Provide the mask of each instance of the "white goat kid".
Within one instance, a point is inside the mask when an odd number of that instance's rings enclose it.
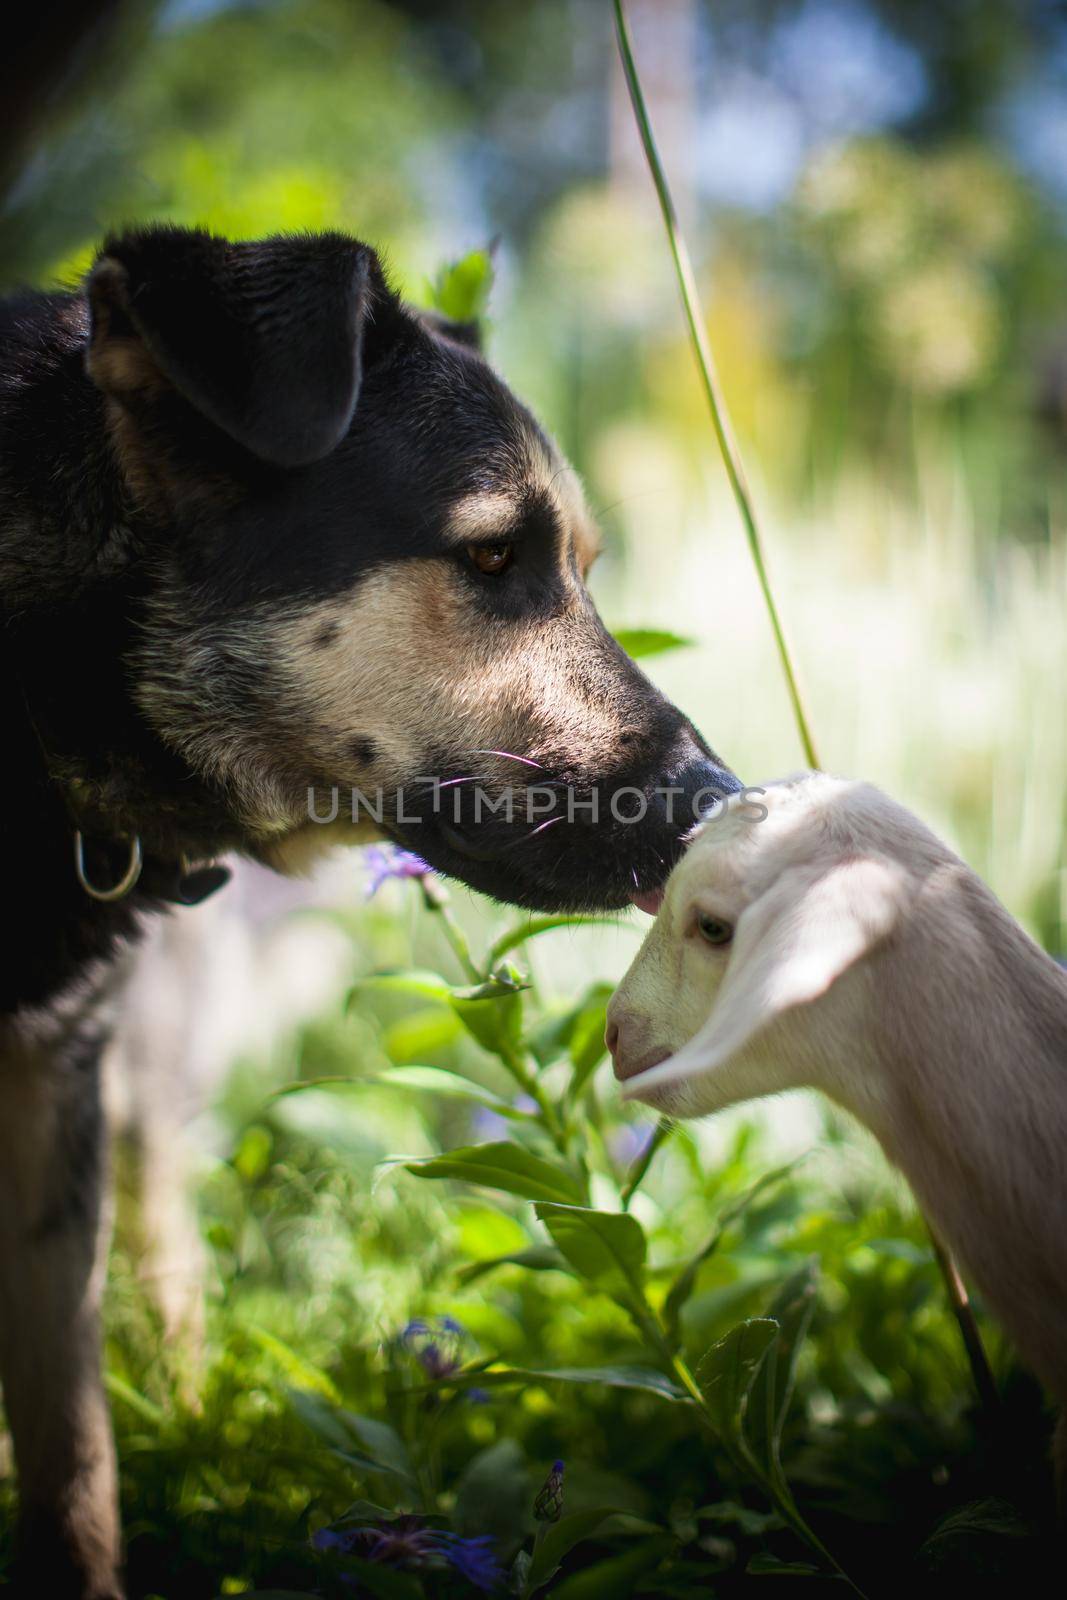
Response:
[[[968,1270],[1023,1357],[1061,1405],[1067,1402],[1067,974],[1036,946],[976,875],[913,815],[869,785],[810,774],[766,788],[763,814],[742,795],[702,827],[668,883],[663,909],[608,1008],[608,1043],[626,1094],[677,1116],[700,1116],[752,1098],[802,1086],[819,1089],[866,1124],[908,1179],[936,1230]],[[1055,1450],[1061,1505],[1067,1477],[1067,1424],[1061,1416]]]

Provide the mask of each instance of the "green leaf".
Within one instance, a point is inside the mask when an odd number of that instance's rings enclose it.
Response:
[[[647,1249],[644,1231],[633,1216],[619,1212],[606,1212],[571,1204],[542,1203],[536,1206],[536,1214],[544,1223],[560,1251],[582,1277],[610,1291],[625,1290],[643,1299],[643,1272]]]
[[[389,994],[415,995],[445,1004],[450,1003],[452,992],[450,986],[439,974],[423,970],[411,970],[402,972],[376,974],[357,980],[349,994],[349,1006],[353,1003],[356,996],[365,991]]]
[[[486,1388],[556,1382],[578,1385],[594,1385],[645,1392],[674,1403],[692,1404],[691,1399],[682,1388],[656,1369],[635,1365],[616,1364],[593,1367],[566,1367],[546,1369],[512,1368],[475,1368],[465,1369],[447,1378],[419,1386],[413,1392],[428,1392],[443,1388]]]
[[[290,1390],[288,1396],[292,1408],[300,1418],[333,1453],[363,1473],[384,1474],[413,1483],[413,1470],[406,1446],[393,1428],[378,1420],[359,1416],[325,1402],[319,1395],[300,1390]]]
[[[337,1555],[330,1563],[341,1576],[346,1588],[354,1580],[358,1580],[357,1594],[373,1596],[378,1600],[424,1600],[425,1591],[422,1585],[412,1576],[378,1562],[372,1562],[349,1555]]]
[[[594,1565],[574,1575],[553,1591],[552,1600],[628,1600],[640,1578],[676,1547],[676,1541],[670,1535],[641,1541],[634,1549]]]
[[[506,963],[504,968],[476,985],[455,988],[451,990],[450,997],[452,1001],[477,1001],[501,998],[516,994],[531,987],[522,978],[519,970]]]
[[[694,640],[669,631],[648,629],[625,629],[614,631],[614,639],[631,658],[643,658],[693,646]]]
[[[793,1391],[797,1358],[816,1307],[817,1283],[817,1264],[813,1258],[785,1282],[768,1310],[767,1316],[778,1324],[779,1332],[756,1376],[749,1393],[746,1414],[746,1431],[750,1443],[766,1470],[784,1482],[780,1461],[781,1438]]]
[[[247,1590],[241,1591],[241,1600],[317,1600],[316,1595],[311,1591],[303,1591],[281,1590]],[[233,1600],[233,1596],[219,1595],[214,1600]]]
[[[394,1473],[411,1479],[414,1475],[408,1448],[398,1432],[390,1424],[344,1410],[341,1415],[346,1426],[364,1446],[374,1460]]]
[[[527,1579],[532,1563],[532,1557],[529,1551],[521,1548],[516,1555],[509,1574],[507,1587],[511,1594],[525,1594]]]
[[[461,1098],[472,1099],[506,1117],[525,1120],[526,1114],[518,1111],[503,1097],[458,1073],[441,1068],[414,1064],[388,1068],[360,1082],[376,1083]]]
[[[288,1098],[309,1090],[355,1091],[385,1086],[472,1100],[511,1120],[530,1122],[530,1113],[518,1109],[506,1099],[484,1086],[460,1074],[446,1069],[412,1063],[386,1068],[379,1072],[359,1077],[332,1076],[297,1080],[281,1086],[270,1095],[271,1100]]]
[[[778,1334],[778,1324],[768,1317],[743,1321],[711,1348],[699,1365],[695,1375],[702,1391],[710,1416],[724,1435],[735,1436],[739,1433],[749,1393],[761,1365]]]
[[[452,995],[451,1001],[454,1011],[467,1030],[484,1049],[498,1055],[507,1055],[518,1047],[521,1041],[523,1017],[521,997],[513,985],[498,988],[492,995],[480,995],[476,993]]]
[[[167,1421],[167,1415],[162,1409],[144,1396],[118,1374],[107,1372],[104,1378],[105,1389],[113,1400],[121,1400],[127,1405],[144,1421],[155,1427],[160,1427]]]
[[[376,1503],[361,1498],[349,1505],[341,1517],[332,1526],[360,1526],[371,1521],[394,1521],[404,1513],[383,1507]]]
[[[290,1384],[321,1395],[334,1404],[339,1403],[341,1397],[332,1379],[318,1367],[299,1354],[277,1336],[255,1325],[248,1325],[245,1330],[252,1341],[280,1366]]]
[[[608,984],[594,986],[587,994],[575,1020],[569,1041],[569,1053],[574,1069],[574,1073],[569,1092],[575,1098],[606,1054],[605,1034],[607,1005],[613,991]]]
[[[526,1461],[518,1444],[513,1439],[502,1439],[484,1449],[469,1462],[458,1482],[453,1520],[456,1530],[461,1536],[488,1535],[493,1537],[507,1554],[514,1550],[525,1535],[531,1523],[532,1486]]]
[[[474,1147],[464,1147],[421,1161],[405,1163],[407,1170],[422,1179],[452,1178],[516,1194],[535,1201],[558,1201],[568,1205],[580,1200],[581,1192],[575,1179],[566,1171],[534,1155],[521,1146],[508,1142],[496,1142]]]
[[[798,1561],[785,1561],[768,1552],[759,1552],[752,1556],[746,1566],[746,1575],[779,1576],[777,1577],[795,1576],[808,1578],[821,1575],[821,1569],[809,1563]]]
[[[527,1249],[469,1263],[457,1272],[457,1281],[466,1286],[503,1266],[514,1265],[535,1271],[566,1269],[566,1262],[558,1250],[550,1246],[533,1246]]]
[[[526,1045],[543,1067],[549,1065],[567,1052],[579,1021],[589,1009],[599,1004],[605,1004],[614,990],[609,983],[599,982],[590,986],[577,1001],[566,1008],[548,1013],[527,1034]]]
[[[789,1175],[801,1161],[807,1158],[805,1154],[763,1175],[722,1212],[710,1237],[691,1259],[675,1280],[664,1301],[663,1313],[669,1336],[676,1344],[682,1309],[694,1292],[701,1268],[717,1250],[728,1228],[741,1217],[759,1196]]]
[[[245,1129],[233,1154],[232,1163],[238,1174],[248,1183],[253,1183],[263,1176],[269,1166],[273,1150],[273,1135],[269,1129],[258,1124],[253,1124]]]
[[[400,1064],[417,1063],[449,1044],[461,1031],[461,1023],[452,1010],[431,1004],[409,1012],[387,1025],[381,1035],[382,1047],[391,1060]]]
[[[601,1507],[581,1510],[566,1516],[547,1528],[541,1542],[535,1547],[523,1594],[528,1595],[551,1580],[566,1556],[574,1547],[592,1535],[618,1508]]]
[[[520,1372],[520,1376],[527,1380],[562,1382],[567,1384],[594,1385],[651,1393],[662,1399],[674,1402],[690,1403],[689,1398],[681,1388],[656,1369],[636,1365],[615,1364],[590,1367],[566,1367]]]
[[[494,270],[490,250],[480,249],[471,252],[442,268],[434,281],[427,285],[431,306],[451,321],[462,323],[478,322],[486,315],[494,278]]]
[[[969,1588],[968,1579],[979,1578],[978,1593],[1009,1593],[1026,1562],[1020,1559],[1026,1541],[1034,1538],[1034,1528],[1023,1519],[1017,1506],[999,1499],[989,1498],[964,1504],[947,1515],[924,1542],[919,1551],[920,1568],[931,1577],[941,1572],[943,1585],[963,1593]]]
[[[507,930],[491,947],[487,963],[491,968],[506,954],[531,939],[551,930],[564,927],[590,927],[611,925],[605,919],[574,915],[531,917]]]
[[[747,1537],[760,1537],[772,1529],[780,1529],[783,1525],[783,1519],[777,1511],[761,1511],[752,1509],[734,1501],[726,1500],[698,1508],[693,1514],[696,1521],[707,1520],[735,1526]]]

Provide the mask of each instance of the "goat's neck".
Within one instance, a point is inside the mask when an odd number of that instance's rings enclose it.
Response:
[[[884,980],[879,1002],[882,1025],[867,1045],[868,1057],[827,1087],[874,1131],[892,1161],[904,1172],[935,1229],[968,1270],[1030,1364],[1062,1400],[1067,1394],[1067,976],[1026,935],[976,879],[968,887],[963,928],[940,921],[913,940],[905,957],[898,948],[870,977]]]

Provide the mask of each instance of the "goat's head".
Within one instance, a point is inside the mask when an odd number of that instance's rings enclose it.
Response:
[[[889,945],[924,871],[955,859],[915,818],[869,786],[807,773],[767,788],[758,807],[751,791],[730,801],[720,815],[703,824],[669,881],[661,913],[609,1006],[607,1041],[626,1094],[678,1116],[702,1115],[751,1098],[800,1086],[822,1087],[851,1102],[865,1098],[863,1088],[841,1083],[841,1074],[863,1073],[862,1051],[855,1049],[868,1020],[873,961]]]

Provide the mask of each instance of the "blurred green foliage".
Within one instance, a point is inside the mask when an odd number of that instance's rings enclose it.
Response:
[[[830,1117],[807,1158],[774,1167],[771,1146],[750,1119],[730,1118],[714,1141],[625,1120],[603,1069],[604,986],[559,1002],[541,998],[535,948],[576,938],[572,929],[539,930],[535,918],[485,929],[521,963],[517,995],[508,976],[475,1002],[437,898],[412,921],[419,885],[406,883],[350,917],[357,1007],[303,1029],[290,1057],[235,1083],[224,1103],[229,1142],[201,1183],[202,1224],[211,1259],[208,1339],[202,1360],[160,1334],[138,1279],[134,1235],[121,1228],[113,1271],[108,1372],[119,1442],[133,1593],[177,1600],[246,1590],[436,1596],[475,1592],[451,1567],[385,1560],[379,1588],[359,1563],[365,1533],[348,1549],[315,1549],[314,1534],[385,1526],[400,1513],[466,1538],[489,1537],[517,1592],[537,1594],[557,1563],[551,1594],[682,1596],[726,1592],[763,1574],[804,1576],[811,1593],[839,1592],[830,1557],[870,1596],[938,1576],[992,1595],[991,1575],[1036,1573],[1049,1511],[1042,1399],[985,1329],[1010,1406],[998,1423],[977,1415],[961,1346],[921,1224],[868,1154]],[[561,1535],[548,1546],[532,1506],[554,1460],[564,1461]],[[412,1069],[403,1022],[431,1017],[443,1024],[436,1034],[421,1022],[421,1065]],[[372,970],[388,926],[390,972]]]
[[[844,1590],[803,1523],[868,1594],[964,1583],[970,1593],[1036,1592],[1048,1500],[1042,1400],[986,1328],[1008,1403],[998,1425],[976,1416],[961,1350],[921,1225],[874,1152],[831,1115],[818,1119],[810,1159],[782,1170],[781,1131],[759,1113],[662,1138],[622,1117],[600,1054],[604,1004],[631,944],[611,930],[505,923],[491,907],[463,907],[464,925],[499,989],[478,1000],[436,917],[393,888],[349,917],[355,1002],[306,1026],[281,1063],[243,1062],[217,1107],[222,1142],[198,1189],[212,1285],[204,1358],[165,1338],[138,1280],[135,1230],[121,1230],[114,1260],[109,1357],[134,1595],[179,1600],[252,1590],[400,1595],[470,1593],[453,1566],[407,1572],[352,1556],[313,1549],[314,1531],[416,1512],[433,1531],[492,1535],[521,1592],[548,1580],[554,1597],[731,1595],[790,1578],[814,1595]],[[792,26],[849,12],[920,63],[927,97],[909,114],[798,135],[794,176],[763,209],[707,200],[699,122],[664,146],[683,203],[724,385],[754,478],[824,760],[883,783],[946,831],[1050,949],[1067,949],[1067,628],[1065,252],[1062,206],[1006,137],[1012,94],[1037,103],[1062,48],[1051,7],[631,2],[639,51],[665,52],[652,109],[712,111],[735,70],[743,93],[771,80]],[[653,203],[612,83],[609,6],[587,0],[504,7],[489,0],[253,0],[137,6],[105,79],[51,128],[5,206],[0,278],[74,282],[107,229],[160,217],[240,234],[342,226],[380,246],[400,287],[462,321],[491,310],[493,357],[571,452],[607,535],[594,587],[618,634],[742,774],[754,780],[797,765],[794,735],[731,505],[714,466]],[[557,1458],[566,1461],[559,1533],[535,1525],[537,1490]],[[431,1376],[418,1318],[457,1371]],[[482,243],[501,233],[492,274]],[[830,53],[801,60],[815,80]]]

